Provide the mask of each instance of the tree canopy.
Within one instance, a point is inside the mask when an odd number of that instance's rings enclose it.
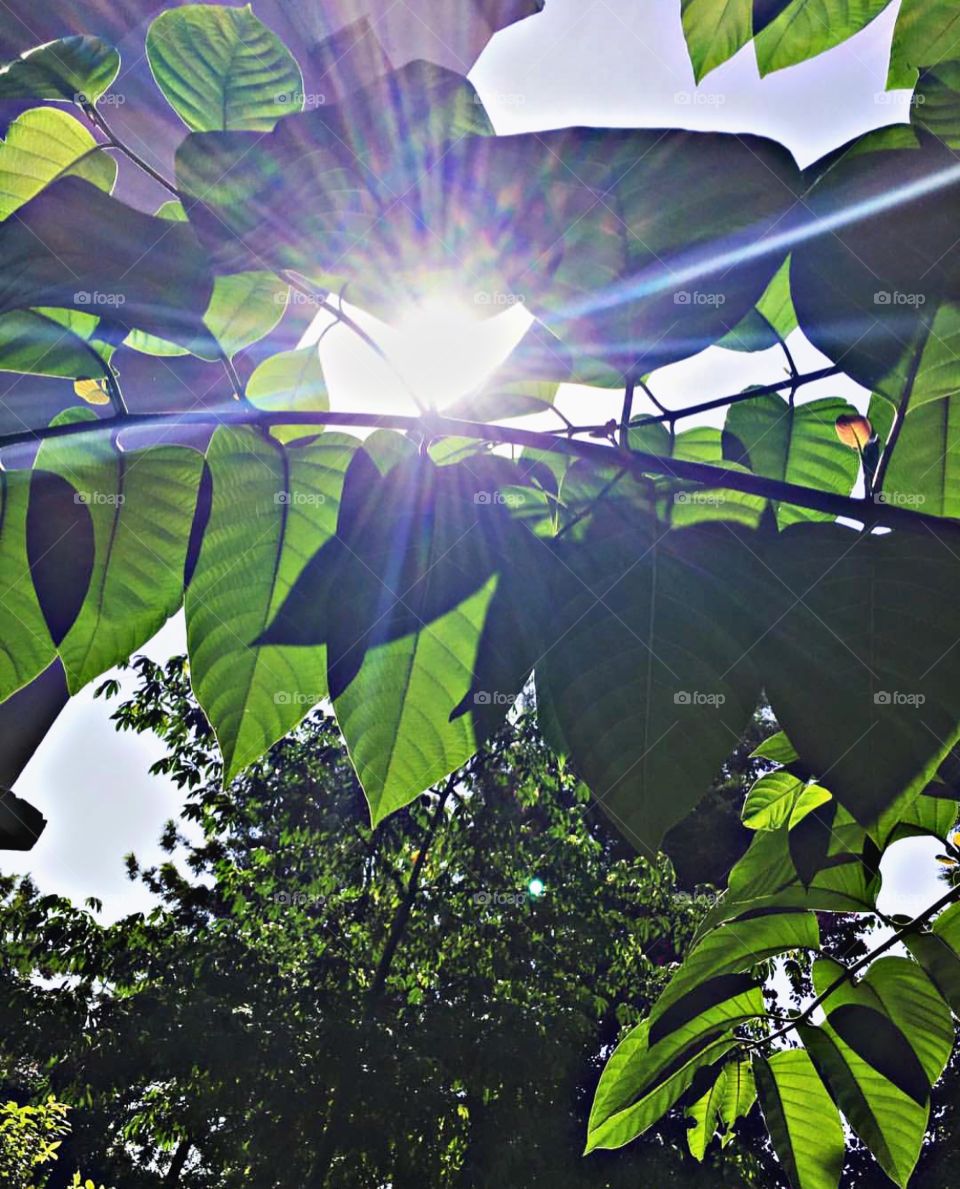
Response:
[[[760,135],[668,129],[574,127],[497,135],[470,80],[435,61],[388,62],[328,99],[315,83],[323,46],[299,54],[250,6],[142,4],[114,43],[101,21],[23,52],[0,69],[0,101],[12,114],[0,152],[0,370],[15,377],[0,438],[0,736],[5,783],[12,783],[66,699],[130,656],[183,607],[192,689],[218,744],[223,781],[243,780],[319,704],[330,703],[375,829],[422,809],[427,790],[458,787],[526,690],[544,738],[625,841],[649,860],[704,798],[765,697],[782,732],[759,746],[770,764],[747,793],[741,819],[754,836],[661,995],[620,1039],[601,1075],[586,1128],[587,1153],[626,1146],[679,1104],[690,1108],[704,1150],[758,1102],[771,1142],[792,1189],[837,1189],[851,1132],[893,1182],[906,1187],[924,1145],[933,1089],[950,1058],[960,997],[960,893],[955,886],[913,920],[887,918],[888,937],[853,963],[825,952],[822,913],[876,915],[881,857],[898,838],[926,833],[947,842],[957,815],[956,749],[960,743],[959,490],[954,476],[960,291],[958,14],[944,0],[902,0],[892,41],[888,87],[912,90],[911,120],[865,133],[802,170],[784,145]],[[462,400],[405,414],[336,409],[303,326],[322,310],[381,358],[386,354],[350,309],[385,320],[439,299],[491,316],[519,300],[534,321],[503,367]],[[750,42],[762,75],[805,61],[856,34],[887,4],[683,0],[679,15],[698,80]],[[779,347],[785,369],[768,383],[667,408],[657,395],[657,371],[715,345],[747,352]],[[165,165],[118,127],[131,36],[175,144]],[[770,961],[802,950],[812,955],[812,996],[785,1016],[772,1012],[763,988]],[[621,416],[575,426],[556,403],[564,382],[622,397]],[[11,846],[26,846],[41,824],[8,793],[0,822]],[[862,386],[863,408],[833,397],[804,400],[806,385],[833,376]],[[145,400],[127,382],[142,359],[156,360],[164,379]],[[799,329],[826,365],[801,374],[786,338]],[[557,415],[554,430],[518,422],[531,411]]]

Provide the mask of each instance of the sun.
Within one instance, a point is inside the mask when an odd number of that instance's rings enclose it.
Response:
[[[380,356],[346,327],[333,325],[327,313],[316,318],[301,345],[319,344],[333,408],[414,413],[425,409],[442,410],[460,398],[476,390],[500,367],[532,324],[533,318],[520,303],[490,317],[457,297],[438,295],[403,308],[391,326],[355,308],[344,307],[378,346],[384,357]]]

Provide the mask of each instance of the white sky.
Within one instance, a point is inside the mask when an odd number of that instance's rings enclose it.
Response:
[[[896,4],[859,35],[819,58],[760,80],[749,45],[695,89],[681,33],[679,0],[547,0],[545,12],[497,35],[471,75],[500,133],[582,124],[647,127],[668,126],[760,133],[788,145],[802,167],[861,132],[908,118],[907,94],[883,92]],[[180,794],[168,781],[146,775],[148,767],[163,751],[151,737],[115,733],[104,704],[93,700],[90,687],[71,701],[18,782],[16,790],[46,814],[50,824],[32,853],[0,856],[3,871],[31,872],[42,889],[80,900],[90,895],[103,899],[105,920],[149,907],[149,897],[125,877],[122,856],[133,849],[146,864],[161,857],[156,841],[164,821],[179,814]],[[654,389],[668,406],[679,406],[781,377],[782,362],[777,351],[749,356],[713,349],[658,373]],[[335,406],[357,408],[410,407],[390,375],[337,329],[325,339],[323,353]],[[884,860],[885,887],[880,907],[887,912],[918,912],[940,894],[932,839],[897,843]],[[450,361],[468,365],[457,374],[468,387],[485,360],[494,365],[524,329],[523,311],[517,310],[479,332],[483,339],[442,337],[453,344]],[[591,423],[616,414],[620,402],[580,390],[566,390],[561,407],[575,418],[588,410]],[[175,618],[145,650],[159,662],[185,648],[182,616]],[[831,380],[804,390],[804,398],[841,395],[863,406],[865,394],[850,382]],[[422,356],[408,343],[403,363],[409,373],[429,386],[422,361],[437,339],[421,336]],[[801,371],[824,365],[824,359],[796,333],[789,342]]]

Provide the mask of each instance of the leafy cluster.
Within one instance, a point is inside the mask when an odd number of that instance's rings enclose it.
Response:
[[[0,554],[5,616],[0,629],[0,706],[26,725],[4,766],[18,768],[51,717],[38,685],[62,679],[64,698],[125,658],[184,604],[193,688],[218,741],[228,782],[258,760],[315,705],[329,698],[376,825],[469,762],[531,680],[543,731],[627,840],[648,852],[700,801],[765,694],[785,734],[744,810],[757,836],[662,999],[617,1048],[601,1080],[589,1128],[590,1149],[625,1144],[682,1099],[692,1101],[700,1148],[729,1131],[758,1093],[772,1140],[796,1189],[827,1189],[840,1183],[846,1120],[894,1182],[905,1186],[922,1145],[932,1088],[951,1053],[960,964],[953,891],[915,922],[892,922],[912,954],[842,965],[822,955],[813,966],[815,1005],[784,1022],[772,1019],[753,969],[778,954],[821,948],[816,912],[875,912],[881,854],[906,831],[947,835],[957,811],[951,757],[960,739],[960,625],[952,598],[960,572],[956,469],[960,252],[956,206],[960,76],[949,54],[952,6],[937,0],[903,0],[894,39],[891,85],[916,84],[912,122],[864,134],[801,172],[783,146],[762,137],[670,130],[569,129],[496,137],[468,80],[426,62],[387,72],[336,102],[306,110],[301,64],[251,10],[189,4],[157,15],[144,46],[157,85],[186,128],[167,179],[115,135],[102,111],[121,62],[111,44],[83,34],[33,49],[0,71],[0,99],[47,101],[16,118],[2,147],[0,369],[75,381],[76,400],[49,425],[5,438]],[[281,340],[291,291],[366,336],[336,301],[347,289],[352,303],[389,320],[405,305],[444,295],[493,311],[519,293],[536,323],[501,371],[458,406],[408,419],[332,413],[314,351],[274,350],[250,373],[248,348]],[[753,38],[764,71],[798,61],[843,40],[885,5],[782,3],[693,1],[681,7],[699,74]],[[781,345],[789,374],[772,384],[674,411],[657,404],[655,371],[716,343],[739,351]],[[169,375],[227,375],[234,400],[210,410],[138,415],[121,389],[121,351],[164,359]],[[508,424],[518,414],[551,407],[561,381],[624,390],[621,421],[540,434]],[[873,393],[868,418],[838,399],[799,400],[805,382],[841,372]],[[117,195],[112,152],[169,192],[153,215]],[[832,366],[800,376],[784,339],[797,325]],[[684,416],[726,405],[724,429],[677,429]],[[382,427],[366,439],[320,429],[329,424]],[[661,411],[635,415],[640,391]],[[86,123],[49,104],[75,103]]]
[[[590,807],[586,789],[545,747],[529,713],[483,750],[449,790],[442,786],[371,831],[345,751],[331,719],[317,713],[224,791],[214,737],[193,699],[182,657],[161,668],[138,657],[136,692],[114,715],[121,729],[159,734],[167,749],[157,768],[185,787],[188,844],[171,825],[163,864],[144,870],[131,858],[130,869],[157,898],[157,910],[101,928],[87,911],[8,879],[0,909],[0,1071],[35,1094],[49,1087],[77,1105],[71,1157],[125,1189],[177,1184],[187,1189],[299,1189],[314,1185],[515,1185],[626,1189],[643,1176],[665,1187],[766,1185],[775,1171],[762,1154],[710,1159],[705,1171],[682,1160],[683,1120],[670,1120],[651,1145],[587,1162],[579,1160],[584,1122],[603,1056],[655,997],[692,938],[710,898],[674,892],[669,863],[638,857]]]

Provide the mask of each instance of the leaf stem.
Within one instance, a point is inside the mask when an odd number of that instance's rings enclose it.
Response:
[[[81,104],[82,109],[89,119],[101,132],[107,139],[108,143],[126,156],[134,164],[170,193],[177,199],[181,200],[181,194],[175,185],[164,177],[133,150],[117,137],[108,123],[95,106],[95,105],[84,99]]]

